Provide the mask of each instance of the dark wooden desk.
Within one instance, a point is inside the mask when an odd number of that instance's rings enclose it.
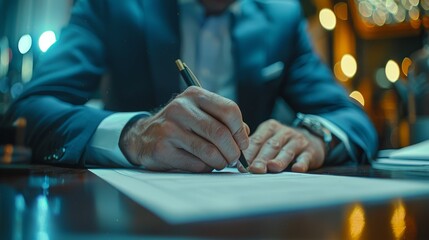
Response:
[[[142,236],[188,238],[192,237],[247,238],[302,238],[325,239],[429,239],[429,196],[403,199],[395,199],[385,202],[355,202],[350,204],[300,211],[265,215],[249,218],[243,218],[183,225],[169,225],[87,170],[36,165],[25,168],[11,169],[0,169],[0,239],[86,239],[91,237],[113,239],[128,239]],[[429,173],[397,172],[375,170],[367,166],[358,167],[332,167],[314,171],[312,173],[381,178],[393,178],[429,182]]]

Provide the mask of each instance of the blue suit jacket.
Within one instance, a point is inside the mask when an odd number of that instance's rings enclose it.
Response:
[[[82,154],[98,124],[112,112],[152,110],[166,104],[179,89],[179,76],[174,62],[180,55],[180,37],[177,1],[165,0],[92,0],[76,2],[69,25],[63,29],[60,39],[40,60],[33,79],[22,95],[11,107],[8,114],[10,121],[23,115],[28,121],[27,143],[33,148],[36,161],[70,164],[82,164]],[[356,146],[370,156],[375,153],[377,145],[375,131],[362,109],[351,102],[343,88],[336,83],[329,70],[313,51],[306,30],[306,24],[298,1],[287,0],[281,1],[243,0],[240,14],[234,17],[231,32],[235,65],[234,75],[238,85],[238,102],[245,120],[252,129],[270,116],[276,99],[283,98],[293,110],[322,116],[342,129]],[[104,98],[106,110],[97,110],[83,106],[97,91],[101,85]],[[278,62],[284,63],[284,71],[276,78],[266,78],[263,73],[264,68]],[[101,79],[107,72],[109,77],[105,84],[101,84]]]

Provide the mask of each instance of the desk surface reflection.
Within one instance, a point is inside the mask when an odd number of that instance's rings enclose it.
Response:
[[[73,239],[77,238],[84,239],[92,237],[114,239],[129,239],[144,236],[159,238],[213,238],[301,238],[336,239],[429,239],[429,230],[426,225],[429,218],[429,195],[404,199],[393,199],[383,202],[355,202],[348,204],[300,211],[279,213],[252,217],[176,225],[170,225],[165,222],[143,207],[139,205],[87,170],[38,165],[10,167],[0,169],[0,239]],[[429,172],[407,172],[375,170],[368,166],[342,166],[322,168],[311,173],[363,177],[405,179],[429,183]]]

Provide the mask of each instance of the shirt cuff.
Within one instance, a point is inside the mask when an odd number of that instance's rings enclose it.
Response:
[[[352,159],[355,162],[357,162],[357,158],[353,147],[346,133],[337,126],[328,120],[322,117],[316,115],[306,114],[307,117],[313,118],[317,120],[323,124],[323,126],[330,130],[332,134],[336,136],[341,142],[344,146],[348,154]]]
[[[138,115],[145,115],[150,116],[149,112],[131,112],[127,113],[115,113],[107,117],[100,123],[90,141],[84,156],[86,164],[110,167],[136,167],[128,161],[122,152],[119,146],[119,142],[122,130],[129,121],[129,120]]]

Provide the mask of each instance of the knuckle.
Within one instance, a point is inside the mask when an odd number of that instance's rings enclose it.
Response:
[[[273,119],[270,119],[266,121],[268,123],[266,124],[273,125],[277,124],[277,121]]]
[[[238,104],[231,100],[228,100],[227,103],[227,105],[230,110],[231,111],[235,113],[240,113],[240,109],[238,105]]]
[[[176,127],[174,123],[170,121],[165,121],[162,125],[161,130],[162,128],[162,132],[164,135],[168,135],[175,131]]]
[[[290,159],[294,159],[295,155],[295,152],[294,152],[290,150],[286,150],[286,156]]]
[[[202,148],[201,152],[202,156],[206,156],[210,159],[216,159],[218,156],[218,152],[217,150],[213,145],[209,144],[204,144],[206,145]]]
[[[305,147],[308,145],[308,141],[304,135],[300,134],[296,136],[295,141],[296,141],[298,146]]]
[[[259,157],[253,161],[252,164],[253,165],[265,165],[267,161],[262,157]]]
[[[227,100],[224,105],[222,110],[225,114],[226,117],[227,115],[228,120],[232,120],[241,119],[241,113],[239,107],[235,102],[231,100]]]
[[[172,101],[165,107],[164,111],[166,118],[171,118],[177,116],[177,114],[183,111],[184,109],[184,105],[182,100],[178,98],[177,98]]]
[[[192,151],[193,154],[195,154],[199,152],[200,150],[201,152],[201,143],[197,141],[191,141],[189,146],[191,151]]]
[[[280,123],[276,120],[274,119],[270,119],[266,121],[268,125],[271,129],[274,129],[278,127],[279,125],[280,127]]]
[[[269,159],[266,155],[262,154],[257,157],[257,162],[263,163],[265,164]]]
[[[213,137],[215,139],[224,139],[228,131],[225,126],[219,125],[212,128],[211,127],[209,131],[209,135]]]
[[[154,136],[157,140],[156,144],[158,144],[162,143],[168,139],[175,130],[176,127],[175,126],[171,121],[160,121],[162,120],[155,122],[152,127],[153,132],[157,135],[155,136]]]
[[[288,128],[283,134],[283,139],[285,142],[289,139],[290,139],[294,136],[295,132],[295,130],[293,130],[290,128]]]
[[[260,135],[255,135],[250,138],[252,139],[250,139],[252,144],[260,146],[258,145],[261,145],[263,142],[263,137]]]
[[[280,142],[274,139],[270,139],[269,141],[268,139],[267,145],[269,145],[272,149],[276,150],[280,150],[281,148]]]

